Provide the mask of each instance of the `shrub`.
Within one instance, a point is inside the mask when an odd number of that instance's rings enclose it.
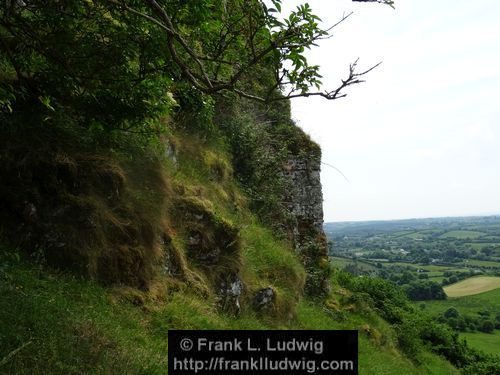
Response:
[[[481,331],[486,333],[490,333],[494,330],[495,326],[493,322],[489,320],[484,320],[486,321],[483,321],[481,326],[480,329]]]
[[[447,318],[458,318],[459,314],[458,310],[455,308],[453,307],[451,307],[445,311],[444,316]]]

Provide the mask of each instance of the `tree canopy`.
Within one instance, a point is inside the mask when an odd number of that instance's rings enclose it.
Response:
[[[375,67],[358,71],[358,60],[351,64],[346,78],[334,89],[322,89],[319,66],[310,64],[306,57],[306,51],[328,36],[330,30],[348,18],[349,13],[328,29],[324,29],[308,4],[300,5],[285,17],[281,11],[281,0],[266,2],[258,0],[97,0],[76,1],[6,0],[0,11],[0,114],[7,122],[27,108],[39,107],[42,117],[36,121],[48,122],[53,121],[74,122],[88,129],[110,128],[124,130],[149,129],[157,116],[165,113],[183,99],[205,103],[204,96],[232,92],[244,97],[265,102],[314,95],[332,99],[345,97],[345,87],[362,82],[362,77]]]

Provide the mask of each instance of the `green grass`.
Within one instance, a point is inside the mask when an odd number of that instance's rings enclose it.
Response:
[[[27,345],[0,367],[0,372],[11,374],[59,374],[80,373],[91,374],[112,373],[163,374],[166,364],[166,335],[152,331],[149,315],[129,303],[116,303],[112,301],[110,292],[93,283],[80,280],[71,276],[51,273],[16,265],[6,269],[0,291],[0,336],[2,344],[0,348],[0,358],[4,358],[17,349]]]
[[[424,311],[432,316],[436,316],[443,313],[451,307],[456,308],[461,315],[477,316],[477,312],[489,311],[493,320],[496,314],[500,313],[500,289],[496,289],[491,291],[479,294],[466,296],[458,298],[451,298],[444,300],[425,301],[425,307]],[[466,339],[469,345],[474,348],[492,354],[500,354],[500,331],[496,329],[493,333],[471,332],[460,333],[460,336]],[[419,305],[423,302],[416,302],[415,305]]]
[[[436,230],[434,229],[425,229],[427,230],[416,231],[408,234],[402,235],[403,236],[398,235],[395,237],[403,237],[413,239],[422,239],[429,235],[436,232]]]
[[[456,266],[452,266],[434,265],[435,264],[428,265],[400,262],[390,262],[382,264],[384,267],[397,266],[401,266],[407,268],[408,266],[411,270],[415,270],[421,269],[426,270],[429,277],[434,276],[443,276],[444,271],[461,272],[468,272],[470,269],[463,267],[462,263]]]
[[[452,270],[456,269],[454,267],[437,265],[424,265],[412,263],[402,262],[390,262],[386,264],[388,265],[386,266],[392,266],[390,265],[396,266],[409,267],[413,269],[422,269],[430,271],[441,271]]]
[[[500,277],[486,276],[479,276],[475,277],[472,277],[447,286],[444,289],[444,290],[448,297],[459,297],[483,293],[495,289],[500,288]]]
[[[460,230],[456,230],[454,231],[450,231],[445,233],[440,236],[440,238],[448,238],[467,239],[476,239],[481,237],[485,235],[485,233],[484,232],[474,231]]]
[[[425,301],[426,306],[425,311],[429,312],[432,315],[436,315],[444,312],[450,307],[454,307],[462,314],[468,314],[475,315],[477,312],[487,310],[500,312],[500,289],[495,289],[484,293],[457,298],[451,298],[444,300]]]
[[[392,232],[392,236],[396,238],[401,237],[403,237],[409,234],[414,233],[414,231],[410,230],[405,230],[401,231],[397,231],[393,233]]]
[[[173,287],[166,299],[155,299],[149,294],[135,291],[142,298],[133,298],[134,294],[126,293],[120,288],[105,288],[89,281],[35,266],[30,262],[18,261],[12,256],[0,258],[1,269],[0,274],[0,340],[0,374],[165,374],[167,370],[167,338],[169,329],[359,329],[359,346],[360,373],[370,375],[403,374],[459,374],[449,363],[437,356],[427,353],[423,354],[425,360],[419,366],[409,360],[396,349],[393,329],[377,315],[346,314],[343,321],[333,316],[319,304],[303,299],[299,301],[293,314],[284,318],[263,315],[247,310],[237,317],[225,314],[218,309],[215,298],[194,294],[187,288]],[[365,332],[366,327],[370,328],[370,336]]]
[[[382,264],[382,268],[402,267],[416,273],[420,269],[426,270],[425,274],[429,277],[430,280],[441,283],[445,279],[444,272],[448,271],[455,272],[469,272],[469,268],[463,267],[463,263],[456,266],[429,265],[401,262],[379,262]],[[343,269],[346,265],[355,263],[351,259],[336,257],[332,257],[332,263],[336,268]],[[374,264],[375,260],[366,261],[362,260],[357,260],[359,269],[370,271],[378,270]]]
[[[403,236],[400,237],[403,237],[413,239],[423,238],[425,234],[419,231],[418,231],[416,232],[410,233]]]
[[[496,243],[492,242],[488,243],[476,243],[470,242],[472,243],[466,243],[465,245],[471,246],[474,250],[479,250],[485,247],[494,246],[500,247],[500,243]]]
[[[340,323],[332,319],[324,309],[310,302],[304,301],[299,304],[297,320],[300,329],[359,329],[359,374],[366,374],[394,375],[405,374],[459,374],[458,370],[438,356],[430,353],[424,354],[420,365],[416,365],[398,351],[395,347],[394,338],[387,334],[391,331],[389,325],[381,319],[373,316],[369,318],[353,313],[349,314],[348,321]],[[370,330],[370,336],[364,332],[367,326]]]
[[[335,268],[342,269],[348,265],[357,263],[358,267],[363,270],[370,271],[376,270],[376,266],[375,266],[370,262],[365,261],[361,260],[356,260],[338,257],[331,257],[331,263]]]
[[[500,262],[492,261],[487,261],[472,259],[466,261],[462,264],[472,266],[486,267],[499,268],[500,268]]]
[[[468,344],[472,347],[476,349],[481,350],[487,353],[492,354],[498,355],[500,352],[500,331],[496,330],[491,333],[487,333],[475,332],[473,333],[469,332],[465,333],[461,333],[460,336],[466,339]]]
[[[500,243],[500,236],[493,235],[489,235],[482,238],[486,240],[491,240],[493,242],[498,243],[496,244]]]

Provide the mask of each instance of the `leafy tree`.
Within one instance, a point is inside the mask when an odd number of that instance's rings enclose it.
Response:
[[[495,249],[493,247],[489,246],[488,247],[484,247],[481,249],[481,253],[482,253],[488,257],[492,255],[494,253]]]
[[[404,289],[407,295],[410,299],[415,301],[422,300],[431,300],[438,299],[436,300],[446,299],[446,295],[443,290],[441,286],[437,283],[432,281],[426,280],[419,280],[404,286]]]
[[[454,317],[450,317],[447,319],[447,323],[452,329],[456,330],[458,326],[458,319]]]
[[[457,330],[462,331],[460,332],[465,332],[467,329],[467,324],[465,318],[461,316],[460,315],[457,319]]]
[[[319,26],[320,19],[307,4],[300,5],[286,17],[281,15],[281,0],[272,0],[272,7],[259,0],[202,0],[149,0],[43,1],[39,0],[21,1],[11,0],[0,8],[0,117],[4,124],[28,123],[69,127],[74,125],[98,134],[116,130],[138,133],[156,132],[161,130],[157,117],[173,112],[177,104],[195,114],[202,114],[199,123],[209,123],[213,101],[210,95],[232,92],[244,97],[262,101],[282,100],[299,96],[317,95],[330,99],[345,97],[344,88],[364,81],[363,76],[374,68],[357,71],[357,60],[351,64],[347,76],[336,89],[321,90],[321,77],[318,66],[310,64],[305,57],[305,51],[327,36],[330,30],[348,18],[348,14],[327,30]],[[392,1],[377,1],[391,5]]]
[[[459,315],[459,311],[456,308],[452,307],[450,307],[445,311],[444,316],[447,318],[458,318],[460,314]]]
[[[346,15],[337,23],[328,29],[324,29],[319,26],[320,18],[314,14],[308,4],[300,5],[286,17],[281,16],[281,0],[272,0],[272,7],[267,6],[265,2],[256,0],[246,1],[237,0],[227,1],[171,1],[147,0],[141,3],[128,1],[109,0],[104,2],[110,5],[115,11],[128,13],[130,17],[141,18],[156,28],[156,32],[164,35],[164,47],[169,53],[171,61],[181,73],[182,77],[200,92],[211,94],[227,91],[232,91],[243,97],[261,101],[280,100],[303,96],[320,96],[330,100],[344,97],[343,88],[362,82],[362,77],[379,64],[360,72],[357,71],[358,59],[350,65],[348,75],[336,89],[321,91],[321,77],[318,65],[310,65],[305,56],[305,51],[315,45],[317,41],[326,38],[330,30],[347,19],[351,14]],[[267,86],[256,90],[248,84],[248,77],[264,73]],[[195,23],[196,27],[184,28],[186,22]],[[392,5],[390,1],[382,2]]]
[[[482,332],[489,333],[493,332],[493,331],[495,327],[494,323],[490,320],[486,320],[484,321],[483,321],[481,326],[480,329]]]
[[[145,119],[153,118],[173,105],[169,92],[172,77],[161,73],[159,69],[165,62],[167,58],[158,46],[164,43],[165,37],[156,33],[153,26],[143,20],[124,13],[114,11],[100,1],[48,1],[32,0],[28,2],[12,1],[0,9],[0,36],[1,50],[0,65],[2,73],[0,97],[4,122],[28,122],[26,118],[18,119],[28,113],[33,114],[31,122],[43,122],[45,127],[56,122],[67,124],[74,122],[88,129],[98,129],[111,128],[125,130],[144,127]]]

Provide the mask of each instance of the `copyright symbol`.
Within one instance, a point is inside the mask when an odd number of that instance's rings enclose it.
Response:
[[[180,341],[180,346],[181,350],[186,351],[190,351],[193,347],[193,343],[191,339],[185,338]]]

